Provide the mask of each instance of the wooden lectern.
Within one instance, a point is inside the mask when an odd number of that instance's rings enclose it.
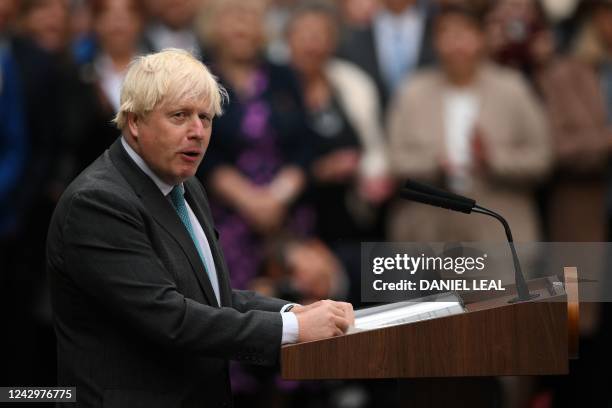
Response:
[[[516,294],[513,286],[507,286],[503,296],[470,293],[462,295],[465,306],[465,313],[373,330],[358,332],[328,339],[284,346],[281,352],[281,372],[284,379],[379,379],[383,378],[414,379],[400,382],[400,394],[405,394],[405,401],[414,406],[441,406],[448,402],[453,406],[498,406],[490,396],[484,395],[478,387],[482,382],[474,378],[523,375],[568,375],[570,358],[577,358],[578,332],[578,303],[577,272],[575,267],[565,267],[563,283],[556,276],[536,279],[528,282],[530,292],[540,294],[535,300],[521,303],[508,303]],[[461,405],[461,400],[468,398],[470,403]]]

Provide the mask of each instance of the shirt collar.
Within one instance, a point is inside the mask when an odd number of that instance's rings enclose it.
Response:
[[[401,25],[400,23],[406,23],[404,22],[424,17],[425,12],[424,7],[422,1],[417,1],[415,4],[407,7],[402,11],[398,14],[393,13],[383,7],[379,12],[376,19],[388,24],[391,23],[397,23]]]
[[[127,142],[124,136],[121,137],[121,142],[124,148],[130,157],[135,163],[146,175],[150,177],[160,190],[164,196],[168,195],[174,187],[174,186],[167,183],[160,179],[150,168],[138,153],[135,152]]]

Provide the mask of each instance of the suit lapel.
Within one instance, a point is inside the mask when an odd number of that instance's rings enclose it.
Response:
[[[212,286],[206,274],[203,263],[189,234],[172,205],[155,184],[130,158],[121,145],[120,138],[110,148],[110,156],[114,164],[132,187],[145,205],[154,219],[172,236],[182,249],[190,263],[202,290],[210,305],[218,305]]]
[[[205,198],[197,193],[198,187],[193,185],[192,180],[187,180],[184,184],[186,188],[186,199],[203,229],[209,244],[213,258],[218,281],[219,283],[221,303],[224,306],[230,306],[230,292],[229,277],[225,270],[225,265],[222,259],[221,253],[211,221],[202,207]]]

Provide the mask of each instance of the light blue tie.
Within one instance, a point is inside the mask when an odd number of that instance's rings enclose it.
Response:
[[[184,189],[183,185],[176,185],[171,191],[169,195],[179,217],[186,228],[196,248],[201,259],[214,291],[218,302],[220,303],[220,296],[219,292],[218,281],[215,276],[212,275],[213,271],[208,267],[205,256],[202,252],[202,249],[197,239],[189,217],[187,206],[184,197]]]

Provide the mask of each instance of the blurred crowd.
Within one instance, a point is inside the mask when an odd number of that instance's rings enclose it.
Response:
[[[448,212],[396,200],[396,191],[407,177],[472,197],[506,216],[517,241],[609,242],[612,211],[612,181],[609,160],[612,143],[612,0],[0,0],[0,282],[6,358],[0,385],[53,385],[55,380],[55,343],[45,277],[45,244],[47,225],[56,202],[67,184],[121,135],[111,122],[119,106],[120,86],[127,67],[135,56],[171,47],[190,50],[211,68],[230,95],[222,116],[215,118],[210,146],[198,175],[206,187],[234,288],[249,289],[303,303],[325,298],[343,299],[360,306],[360,243],[366,241],[503,241],[502,230],[495,220]],[[245,406],[319,406],[344,407],[393,406],[394,382],[282,382],[275,371],[236,365],[231,374],[237,401]],[[566,385],[573,380],[604,404],[610,402],[592,371],[601,361],[609,320],[604,309],[585,334],[586,351],[568,379],[507,382],[501,385],[508,406],[578,406]]]

